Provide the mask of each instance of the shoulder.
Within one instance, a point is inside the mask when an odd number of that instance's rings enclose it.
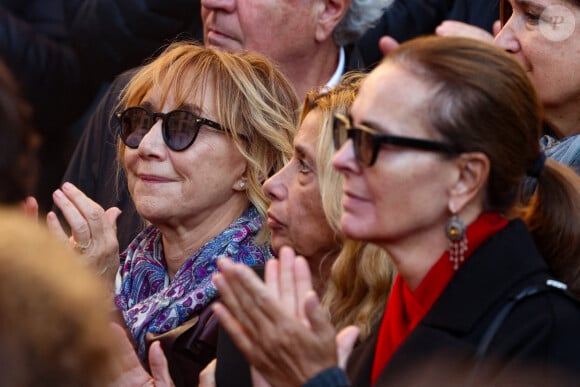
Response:
[[[559,289],[544,288],[540,291],[533,292],[517,301],[494,338],[491,345],[491,351],[496,353],[517,354],[517,358],[523,358],[566,370],[575,374],[580,374],[580,360],[577,355],[580,344],[580,303],[570,295]]]

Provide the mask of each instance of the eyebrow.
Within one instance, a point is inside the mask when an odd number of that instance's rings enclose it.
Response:
[[[311,156],[305,147],[299,144],[295,144],[294,149],[295,155],[301,158],[307,159],[313,168],[314,168],[316,163],[315,162],[316,159],[312,157]]]
[[[349,112],[347,116],[352,127],[363,127],[363,129],[365,129],[370,133],[377,134],[381,133],[381,130],[378,130],[377,127],[376,123],[365,121],[357,125],[353,125],[353,121],[352,117]],[[386,134],[390,134],[388,128],[385,128],[385,130]]]
[[[152,110],[153,108],[153,104],[148,101],[143,101],[138,105],[141,107],[145,108],[149,110]]]
[[[298,144],[297,143],[294,147],[295,153],[300,156],[302,157],[306,157],[307,156],[307,152],[306,152],[304,147]]]
[[[511,0],[512,2],[517,4],[520,8],[530,8],[539,13],[543,12],[546,8],[546,6],[527,0]]]

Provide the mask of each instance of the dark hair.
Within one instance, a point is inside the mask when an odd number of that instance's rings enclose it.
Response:
[[[544,255],[556,277],[566,282],[576,291],[580,291],[580,221],[579,178],[568,168],[552,160],[548,160],[539,176],[536,191],[529,197],[525,198],[520,194],[526,177],[526,171],[531,169],[542,156],[539,143],[542,123],[542,110],[534,88],[520,64],[507,53],[493,45],[465,38],[426,37],[405,43],[387,57],[385,61],[399,64],[406,70],[429,83],[435,90],[428,109],[428,122],[444,139],[462,152],[480,151],[490,159],[490,169],[484,206],[487,211],[499,211],[507,215],[519,216],[525,221],[540,251]]]
[[[32,129],[30,124],[31,110],[27,103],[20,97],[17,84],[8,68],[0,60],[0,203],[10,205],[21,201],[33,192],[36,176],[36,149],[39,143],[39,137]]]

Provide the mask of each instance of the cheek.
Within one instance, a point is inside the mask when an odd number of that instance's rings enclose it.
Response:
[[[395,170],[391,169],[375,176],[369,176],[368,182],[370,191],[375,205],[375,215],[380,222],[394,223],[405,222],[408,217],[420,216],[431,207],[437,207],[446,206],[447,197],[443,184],[445,179],[437,161],[429,159],[419,161],[415,160],[405,164],[406,168],[402,166]],[[412,170],[410,165],[416,165]]]

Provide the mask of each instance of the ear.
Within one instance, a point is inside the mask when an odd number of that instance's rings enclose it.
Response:
[[[459,213],[469,207],[482,207],[485,196],[485,192],[490,170],[490,162],[488,158],[484,153],[478,152],[470,152],[459,155],[455,162],[458,169],[458,173],[455,182],[451,188],[449,198],[448,209],[453,214]]]
[[[321,42],[327,40],[329,36],[331,37],[334,30],[349,9],[351,0],[321,0],[321,5],[320,12],[318,16],[318,21],[315,34],[315,38],[317,42]]]

